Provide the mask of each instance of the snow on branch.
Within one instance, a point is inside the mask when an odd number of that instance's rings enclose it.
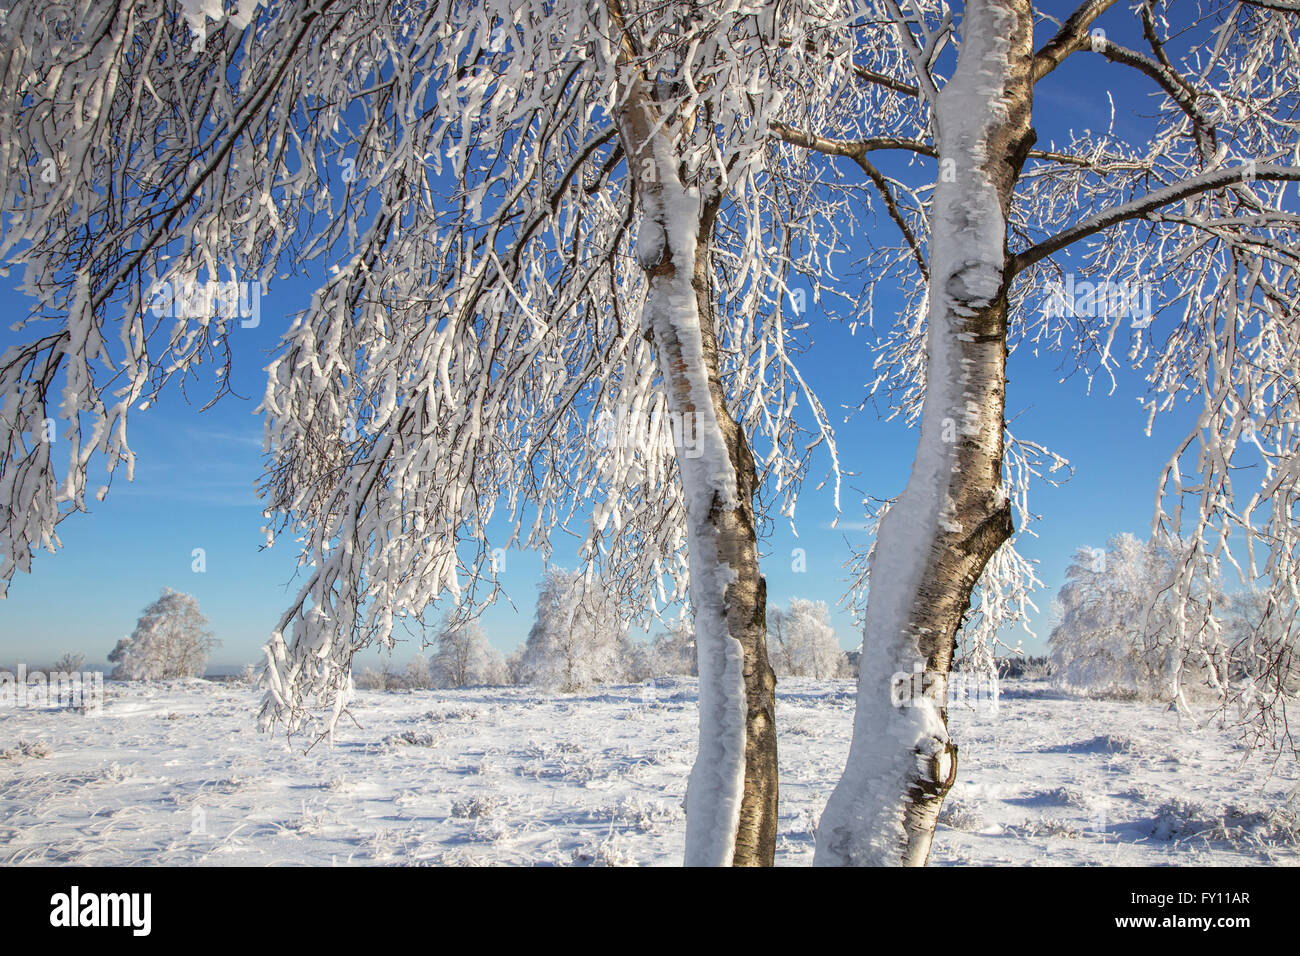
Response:
[[[550,555],[557,534],[577,544],[588,573],[612,577],[625,615],[649,617],[685,596],[688,568],[676,455],[690,452],[692,426],[669,415],[654,354],[639,324],[645,277],[631,254],[639,231],[633,178],[612,120],[624,88],[608,5],[491,0],[414,6],[369,0],[260,3],[243,18],[192,16],[171,0],[66,8],[19,1],[5,20],[10,65],[0,94],[5,215],[0,250],[34,303],[28,337],[0,357],[0,498],[5,504],[0,580],[29,569],[35,548],[58,548],[57,523],[83,509],[91,471],[133,473],[126,423],[176,384],[214,381],[212,400],[224,395],[240,330],[259,321],[240,302],[274,298],[280,276],[323,273],[307,308],[292,320],[268,369],[264,397],[266,543],[296,547],[304,578],[268,643],[264,719],[300,731],[322,710],[330,728],[346,706],[352,655],[422,626],[430,608],[468,618],[499,594],[499,565],[521,547]],[[728,195],[716,231],[722,381],[759,464],[761,508],[788,516],[815,451],[839,474],[829,416],[796,366],[809,310],[833,308],[832,253],[844,249],[836,212],[845,202],[779,162],[765,130],[827,107],[852,80],[849,6],[801,0],[784,8],[780,31],[799,53],[773,58],[778,29],[744,4],[680,5],[624,0],[625,36],[661,110],[681,131],[682,176],[721,168]],[[199,289],[232,289],[213,305]]]
[[[1209,171],[1180,183],[1159,189],[1070,226],[1053,236],[1017,254],[1011,262],[1010,271],[1014,274],[1082,239],[1095,235],[1125,221],[1144,218],[1164,207],[1209,191],[1240,183],[1259,181],[1300,181],[1300,166],[1282,166],[1249,162],[1238,166]],[[1264,213],[1254,221],[1266,227],[1270,222],[1293,223],[1294,217],[1284,213],[1275,217]]]

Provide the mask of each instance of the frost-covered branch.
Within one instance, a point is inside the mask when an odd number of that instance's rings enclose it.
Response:
[[[1300,180],[1300,166],[1258,165],[1252,162],[1239,166],[1211,171],[1177,184],[1162,188],[1077,223],[1017,254],[1011,262],[1011,272],[1017,273],[1076,242],[1102,232],[1125,221],[1147,218],[1164,207],[1195,196],[1235,184],[1262,181],[1292,182]],[[1294,214],[1281,212],[1276,215],[1263,214],[1250,220],[1251,225],[1267,228],[1271,223],[1295,225]],[[1238,220],[1243,226],[1247,220]]]
[[[353,654],[420,622],[438,601],[470,616],[499,593],[496,569],[518,547],[550,554],[556,535],[572,539],[591,573],[615,579],[623,612],[646,619],[685,596],[689,571],[678,461],[693,450],[692,423],[669,411],[658,361],[641,316],[647,284],[634,252],[641,229],[637,176],[612,121],[626,88],[613,36],[626,37],[660,114],[680,130],[683,175],[716,168],[724,195],[712,239],[721,384],[755,455],[761,521],[792,513],[803,475],[823,451],[838,485],[838,462],[829,417],[797,365],[810,306],[831,309],[838,294],[824,263],[842,247],[838,211],[845,203],[769,148],[768,122],[797,121],[842,100],[833,91],[852,85],[847,7],[809,2],[788,6],[780,29],[809,55],[786,53],[748,5],[624,2],[621,34],[603,4],[476,2],[405,5],[373,0],[259,3],[217,20],[175,0],[69,7],[19,2],[7,17],[0,97],[5,214],[0,249],[34,301],[28,336],[0,359],[0,498],[6,505],[0,578],[29,568],[36,547],[57,548],[56,523],[81,509],[93,468],[133,468],[126,423],[175,384],[213,381],[213,399],[223,395],[233,347],[254,295],[272,297],[281,273],[325,273],[266,371],[266,542],[297,547],[304,578],[269,642],[266,717],[299,729],[318,705],[338,719]],[[51,454],[72,440],[63,468]]]
[[[1053,71],[1070,55],[1080,50],[1090,48],[1092,44],[1091,29],[1098,16],[1114,5],[1117,0],[1085,0],[1062,24],[1056,34],[1033,55],[1031,79],[1036,83]]]

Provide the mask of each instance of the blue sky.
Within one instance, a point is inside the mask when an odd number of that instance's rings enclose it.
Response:
[[[296,279],[274,284],[262,300],[260,325],[233,333],[235,396],[200,414],[212,383],[200,383],[189,406],[175,390],[146,411],[132,414],[131,443],[139,458],[134,483],[117,479],[107,500],[61,524],[62,551],[35,557],[32,575],[18,575],[0,609],[0,666],[20,660],[38,665],[67,650],[82,651],[94,665],[133,627],[140,612],[166,586],[195,594],[223,644],[213,657],[214,666],[252,662],[294,590],[295,554],[290,540],[261,551],[263,518],[253,487],[261,469],[261,419],[253,413],[263,388],[262,370],[292,314],[307,303],[312,284]],[[1042,442],[1071,461],[1076,475],[1062,487],[1035,486],[1032,507],[1043,516],[1024,551],[1040,562],[1038,641],[1025,637],[1026,650],[1040,653],[1049,627],[1048,607],[1072,553],[1079,546],[1099,546],[1122,530],[1144,535],[1150,526],[1156,477],[1167,454],[1190,420],[1183,411],[1161,417],[1149,439],[1138,403],[1145,387],[1137,375],[1123,373],[1113,394],[1100,381],[1090,395],[1080,375],[1060,383],[1059,357],[1019,350],[1009,362],[1008,412],[1020,436]],[[795,596],[827,601],[842,645],[851,648],[861,639],[846,612],[836,608],[845,584],[849,544],[865,544],[862,496],[889,497],[902,489],[915,452],[915,432],[863,412],[838,428],[842,466],[858,474],[846,480],[838,530],[829,487],[814,488],[829,462],[816,459],[797,511],[797,538],[783,518],[763,544],[770,602],[783,604]],[[1144,82],[1090,54],[1079,54],[1037,87],[1035,121],[1040,145],[1064,138],[1070,128],[1104,128],[1111,117],[1107,90],[1115,93],[1118,132],[1139,135],[1147,126],[1137,113],[1148,91]],[[815,313],[804,371],[829,409],[859,404],[870,374],[872,330],[819,321]],[[483,623],[494,644],[507,652],[523,641],[531,623],[540,556],[511,552],[501,579],[512,600],[488,610]],[[0,297],[6,319],[0,347],[17,340],[7,326],[27,313],[27,301],[3,279]],[[1131,44],[1137,37],[1123,4],[1100,20],[1111,36]],[[886,327],[897,301],[878,295],[877,329]],[[792,572],[792,548],[806,553],[806,572]],[[399,662],[407,660],[419,645],[407,643],[393,654]],[[205,571],[194,572],[194,549],[203,548]],[[1042,4],[1064,15],[1074,4]],[[557,563],[573,565],[573,557],[557,550]]]

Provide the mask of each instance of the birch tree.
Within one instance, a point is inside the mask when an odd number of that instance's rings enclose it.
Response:
[[[789,516],[812,450],[834,448],[825,413],[797,370],[798,327],[787,300],[796,275],[816,294],[841,198],[769,170],[771,122],[811,117],[851,65],[841,7],[807,0],[772,7],[740,2],[383,2],[376,0],[242,3],[214,18],[212,5],[151,0],[77,6],[18,2],[6,18],[0,101],[5,214],[0,252],[35,302],[24,340],[0,358],[0,498],[6,506],[0,579],[29,569],[34,550],[58,548],[57,524],[85,508],[91,473],[107,472],[95,498],[134,468],[127,423],[170,388],[203,381],[219,399],[253,292],[272,296],[275,276],[316,265],[329,270],[268,368],[266,395],[266,543],[298,541],[304,581],[268,641],[264,723],[328,734],[346,708],[352,655],[419,619],[438,600],[470,617],[499,593],[492,562],[513,547],[549,550],[556,529],[577,533],[587,572],[618,582],[621,606],[646,618],[690,595],[699,657],[701,746],[688,791],[687,862],[770,864],[775,845],[776,765],[772,677],[764,646],[765,590],[757,567],[756,530],[766,509]]]
[[[486,634],[476,620],[458,624],[446,619],[436,639],[431,670],[424,685],[442,688],[458,688],[487,685],[502,685],[506,683],[506,666],[504,656],[489,644]]]
[[[202,675],[212,649],[220,645],[211,630],[194,597],[165,587],[159,598],[145,609],[131,635],[119,641],[108,655],[108,662],[115,664],[111,678],[130,681],[197,677]]]
[[[897,243],[875,242],[866,273],[903,287],[908,306],[881,346],[873,392],[889,398],[892,412],[919,424],[918,451],[907,486],[882,511],[869,562],[860,691],[848,764],[820,820],[816,861],[822,864],[924,864],[942,801],[955,779],[957,751],[947,729],[946,684],[958,635],[978,584],[986,636],[1017,611],[1029,572],[1009,547],[1015,514],[1024,521],[1026,477],[1059,464],[1044,447],[1005,439],[1006,355],[1017,346],[1063,352],[1067,364],[1104,379],[1125,361],[1147,377],[1151,418],[1191,396],[1204,410],[1158,480],[1155,537],[1190,540],[1175,587],[1185,599],[1223,562],[1287,600],[1296,593],[1297,343],[1297,217],[1288,184],[1300,178],[1296,145],[1297,35],[1300,19],[1283,4],[1216,2],[1182,5],[1142,2],[1114,14],[1135,17],[1145,46],[1132,50],[1109,39],[1097,22],[1114,0],[1087,0],[1061,23],[1036,13],[1029,0],[971,0],[956,14],[917,3],[887,3],[889,16],[863,26],[866,50],[881,49],[872,31],[891,33],[908,53],[913,73],[902,84],[861,64],[862,106],[827,127],[772,127],[789,146],[854,165],[897,230]],[[1113,130],[1079,134],[1063,145],[1037,143],[1032,124],[1035,87],[1071,56],[1091,56],[1099,69],[1126,73],[1158,107],[1147,141],[1127,142]],[[1176,621],[1178,654],[1215,646],[1221,628],[1207,602],[1176,601],[1205,611]],[[923,698],[892,706],[891,682],[917,669],[925,673]],[[880,124],[869,104],[881,90],[910,97],[910,108]],[[1109,295],[1146,282],[1158,292],[1149,315]],[[875,163],[883,152],[913,156],[914,179],[886,176]],[[1250,461],[1259,483],[1247,488],[1239,466]]]

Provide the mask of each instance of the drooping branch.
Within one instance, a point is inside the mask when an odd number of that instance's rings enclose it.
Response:
[[[782,122],[772,122],[770,127],[782,141],[828,155],[851,158],[874,184],[884,203],[888,214],[903,235],[923,276],[928,279],[928,269],[924,254],[916,237],[899,207],[886,177],[865,157],[868,152],[878,149],[911,149],[929,155],[935,155],[933,149],[918,141],[892,138],[880,138],[855,142],[841,142],[814,135],[794,128]]]

